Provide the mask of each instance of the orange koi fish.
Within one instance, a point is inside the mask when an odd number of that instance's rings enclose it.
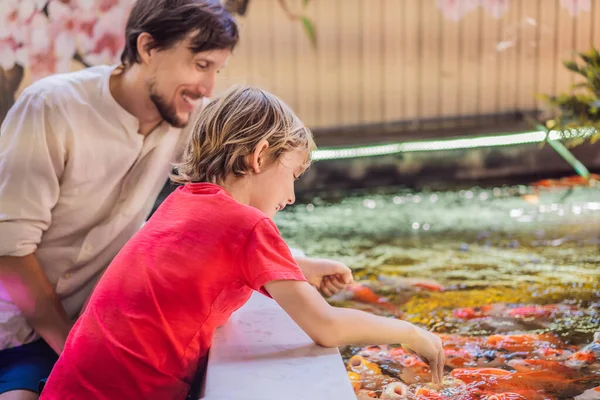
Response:
[[[499,305],[485,305],[477,307],[467,307],[455,309],[453,310],[453,314],[456,318],[466,320],[476,319],[491,316],[492,312],[499,309]]]
[[[555,336],[551,334],[517,334],[515,335],[490,335],[487,340],[488,346],[498,350],[503,349],[512,352],[525,352],[523,351],[531,352],[540,347],[551,347],[555,346],[562,347],[561,341]]]
[[[546,179],[538,181],[532,183],[531,186],[535,187],[554,188],[564,188],[580,186],[587,186],[591,185],[593,181],[598,181],[600,178],[600,176],[595,174],[590,174],[589,180],[578,175],[560,178],[561,179]]]
[[[353,300],[365,303],[373,304],[392,312],[395,314],[399,313],[397,307],[386,298],[378,295],[372,290],[366,286],[358,284],[352,284],[348,285],[347,289],[352,295],[352,300]]]
[[[486,387],[492,390],[504,390],[508,391],[521,390],[544,391],[552,393],[560,393],[571,392],[583,389],[579,383],[575,380],[566,378],[563,374],[552,371],[532,371],[528,372],[517,372],[513,373],[509,376],[504,377],[504,379],[488,382]]]
[[[445,289],[443,285],[438,282],[434,280],[422,278],[408,278],[404,277],[390,276],[380,275],[377,280],[384,285],[391,286],[395,287],[397,291],[404,290],[409,290],[413,288],[431,291],[442,291]]]
[[[508,310],[508,314],[512,317],[519,318],[545,318],[553,316],[557,314],[565,314],[573,312],[578,310],[578,307],[561,304],[553,304],[549,305],[535,305],[525,306],[513,308]]]
[[[512,392],[504,392],[500,393],[492,393],[486,394],[480,399],[485,400],[527,400],[527,398],[522,395],[518,393]]]
[[[347,375],[355,392],[356,392],[360,389],[361,389],[362,384],[362,380],[361,375],[357,373],[352,371],[347,371]]]
[[[553,361],[565,361],[574,354],[574,351],[567,349],[548,347],[543,347],[533,351],[532,354],[539,358],[539,359]]]
[[[464,347],[477,348],[487,343],[487,339],[484,337],[475,337],[465,336],[454,334],[444,334],[438,333],[437,335],[439,336],[443,343],[444,348],[460,348]]]
[[[472,393],[468,398],[463,400],[554,400],[554,398],[550,396],[544,394],[540,392],[529,390],[516,390],[508,392],[501,392],[481,391],[477,390],[472,392]]]
[[[428,388],[422,387],[421,387],[416,390],[415,395],[415,399],[420,400],[448,400],[448,397],[434,390]]]
[[[534,359],[515,359],[507,362],[507,365],[519,372],[542,371],[555,372],[565,377],[574,377],[576,374],[574,370],[568,367],[559,361],[555,361]]]
[[[488,384],[491,382],[508,377],[514,374],[506,370],[495,368],[459,368],[455,369],[451,372],[451,377],[459,379],[468,384],[475,382],[484,384]]]
[[[566,361],[566,365],[571,368],[579,369],[592,366],[596,364],[600,364],[600,332],[596,332],[594,335],[593,342],[589,344],[584,347],[579,351],[574,354]]]

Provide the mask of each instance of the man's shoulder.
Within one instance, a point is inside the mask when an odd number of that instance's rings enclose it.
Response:
[[[24,99],[35,99],[41,104],[51,107],[55,107],[66,104],[83,104],[87,103],[94,98],[99,98],[105,81],[112,70],[112,66],[95,66],[72,72],[52,75],[36,81],[25,89],[20,96]]]

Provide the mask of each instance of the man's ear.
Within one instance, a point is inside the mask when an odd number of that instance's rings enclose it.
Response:
[[[151,49],[151,45],[154,41],[153,37],[147,32],[143,32],[138,35],[137,42],[137,51],[141,61],[144,64],[148,64],[153,54],[154,49]]]

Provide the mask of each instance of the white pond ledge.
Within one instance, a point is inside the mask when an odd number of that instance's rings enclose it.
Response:
[[[202,400],[356,400],[353,390],[347,377],[344,365],[337,348],[324,348],[316,345],[273,300],[255,292],[246,305],[233,314],[227,324],[216,331],[209,357]]]

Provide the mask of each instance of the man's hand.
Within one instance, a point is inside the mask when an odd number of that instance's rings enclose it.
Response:
[[[300,257],[296,257],[295,259],[308,281],[311,285],[317,288],[326,296],[330,296],[345,288],[349,284],[353,282],[352,272],[347,266],[340,262],[327,259]]]

